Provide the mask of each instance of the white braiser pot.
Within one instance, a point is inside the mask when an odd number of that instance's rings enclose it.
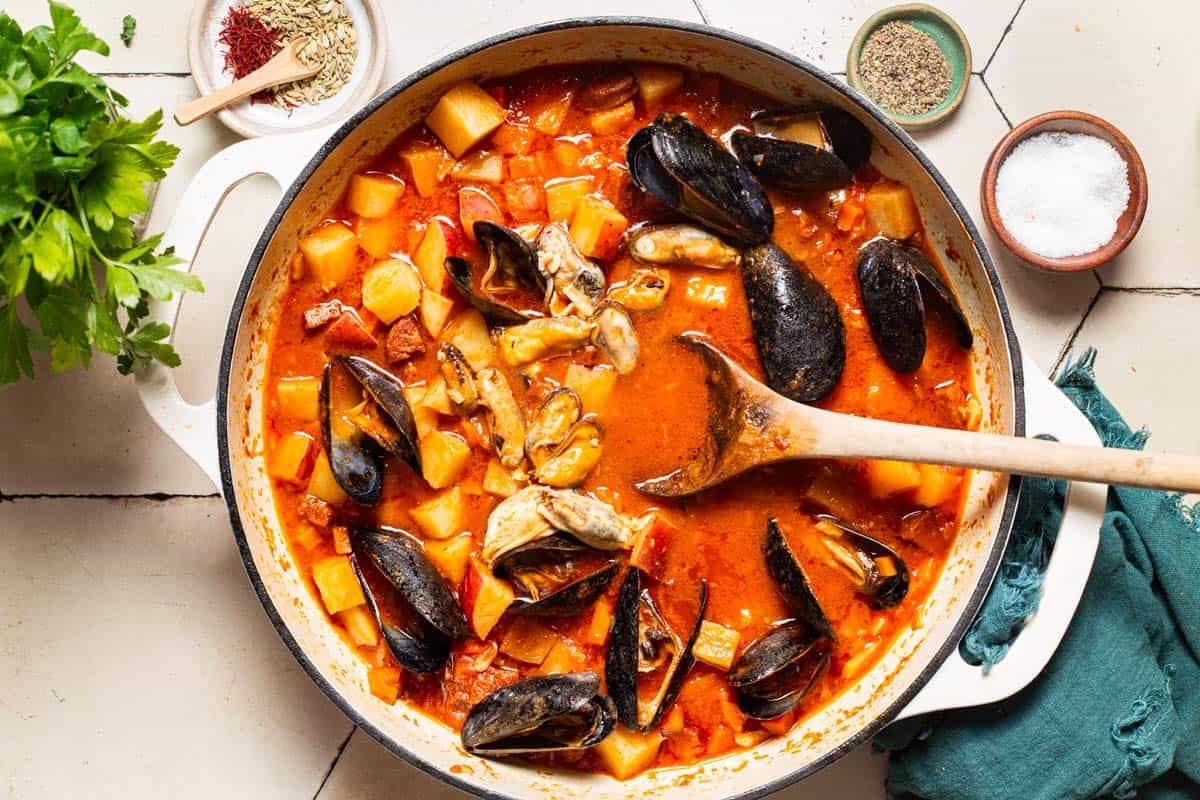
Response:
[[[783,106],[811,99],[844,108],[866,123],[876,140],[871,162],[912,189],[929,233],[976,333],[973,360],[984,413],[982,429],[1018,435],[1051,434],[1064,441],[1100,444],[1089,424],[1037,368],[1022,360],[993,265],[975,226],[943,177],[902,131],[856,93],[819,70],[779,50],[728,32],[681,22],[636,18],[601,18],[547,24],[507,33],[445,57],[391,88],[336,131],[244,141],[218,154],[200,170],[181,201],[165,240],[190,262],[222,197],[241,180],[255,174],[271,175],[286,191],[251,257],[229,318],[216,398],[199,406],[183,402],[169,371],[157,365],[139,376],[140,394],[149,413],[219,486],[229,507],[233,531],[251,581],[282,638],[311,677],[351,719],[402,759],[465,790],[487,797],[618,798],[752,797],[770,792],[814,772],[865,741],[888,722],[919,713],[993,702],[1025,687],[1046,664],[1070,622],[1095,556],[1104,489],[1082,484],[1072,490],[1056,550],[1049,564],[1041,606],[1004,661],[986,674],[962,661],[955,648],[990,585],[1009,533],[1017,495],[1015,480],[980,472],[971,483],[962,530],[916,628],[905,630],[881,661],[853,687],[787,735],[746,751],[685,767],[653,771],[623,783],[602,775],[580,775],[467,756],[453,731],[401,704],[387,706],[369,694],[362,663],[335,633],[294,567],[275,511],[264,459],[262,408],[269,332],[298,236],[317,222],[354,173],[369,163],[402,131],[422,119],[443,91],[458,80],[508,75],[539,65],[620,59],[651,60],[716,72],[777,99]],[[160,319],[174,320],[179,300],[155,308]]]

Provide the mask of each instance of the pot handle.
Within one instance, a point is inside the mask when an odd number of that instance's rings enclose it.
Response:
[[[1074,482],[1068,486],[1061,527],[1045,573],[1039,608],[1025,625],[1004,659],[985,673],[983,668],[966,663],[956,649],[911,702],[896,716],[897,720],[937,711],[989,704],[1010,697],[1031,683],[1048,664],[1068,628],[1088,580],[1100,539],[1100,531],[1106,506],[1107,486]],[[1026,357],[1024,365],[1028,436],[1047,434],[1065,442],[1102,446],[1099,437],[1082,412]]]
[[[174,247],[176,256],[184,261],[178,268],[191,272],[195,256],[213,218],[224,197],[243,180],[257,174],[269,175],[284,190],[290,185],[325,135],[303,134],[247,140],[232,145],[216,154],[201,167],[186,189],[164,234],[163,244]],[[171,369],[157,362],[153,362],[136,374],[136,384],[142,404],[155,422],[204,472],[219,490],[221,482],[216,431],[216,404],[214,396],[199,404],[189,403],[181,396]],[[176,293],[168,301],[153,301],[150,306],[150,318],[168,322],[174,330],[183,295]]]

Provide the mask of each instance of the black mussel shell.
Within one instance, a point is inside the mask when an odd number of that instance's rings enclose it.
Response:
[[[895,550],[883,543],[847,525],[828,515],[818,515],[818,527],[822,529],[826,544],[837,563],[853,580],[857,591],[874,609],[886,609],[898,605],[906,596],[909,586],[909,574],[905,562]]]
[[[820,112],[821,121],[828,135],[835,154],[843,161],[850,170],[855,170],[868,161],[872,149],[873,139],[870,132],[864,124],[850,113],[840,108],[824,108]]]
[[[923,279],[946,302],[955,323],[957,343],[968,349],[973,341],[971,330],[955,297],[931,263],[916,249],[891,240],[880,238],[868,243],[860,250],[857,266],[857,276],[864,309],[872,336],[885,362],[896,372],[909,373],[918,369],[923,361],[926,348],[926,312],[918,278]]]
[[[729,684],[737,691],[739,708],[748,716],[758,719],[771,719],[789,711],[802,699],[828,665],[831,652],[831,639],[815,632],[803,622],[789,622],[772,629],[749,645],[733,664],[728,675]]]
[[[398,663],[405,669],[413,673],[428,674],[438,671],[448,660],[451,650],[451,639],[429,624],[405,602],[401,601],[396,608],[388,611],[386,615],[379,605],[363,572],[363,566],[356,555],[351,555],[351,562],[361,585],[369,607],[377,622],[389,650]]]
[[[588,748],[599,743],[611,733],[617,720],[612,701],[600,693],[600,676],[592,672],[539,676],[528,678],[498,689],[485,697],[470,710],[461,730],[462,745],[470,753],[482,756],[506,756],[559,750]]]
[[[772,389],[797,402],[812,403],[824,398],[834,389],[840,379],[845,363],[844,328],[837,304],[827,290],[803,267],[797,264],[777,245],[770,243],[747,250],[743,255],[741,272],[756,341],[768,384]]]
[[[830,191],[849,185],[853,180],[853,171],[837,156],[831,152],[806,143],[760,136],[744,132],[735,132],[731,138],[731,144],[735,154],[748,169],[765,184],[789,192],[809,192]]]
[[[773,210],[763,188],[749,171],[731,154],[701,129],[681,115],[662,112],[654,122],[633,136],[627,146],[627,161],[632,181],[639,188],[698,223],[742,244],[753,245],[769,240],[774,224]]]
[[[502,288],[527,288],[542,294],[546,292],[546,282],[538,267],[538,256],[535,247],[517,232],[502,225],[485,220],[479,220],[473,223],[473,232],[477,242],[488,255],[489,262],[488,289],[494,286]]]
[[[451,639],[463,639],[469,637],[470,632],[465,614],[442,576],[429,560],[418,540],[401,530],[357,529],[351,532],[351,541],[355,550],[364,554],[420,617],[431,626]]]
[[[383,448],[407,463],[415,470],[420,472],[419,440],[413,413],[403,392],[403,383],[399,378],[368,359],[358,356],[336,357],[355,378],[386,416],[390,425],[387,429],[368,433]]]
[[[334,476],[339,485],[352,500],[364,505],[376,505],[382,496],[384,465],[382,454],[376,444],[359,429],[340,418],[349,409],[330,409],[333,377],[333,362],[328,362],[324,370],[319,399],[319,409],[324,447]],[[335,414],[339,417],[337,424],[330,422]]]
[[[647,732],[655,728],[677,697],[695,661],[693,648],[703,622],[707,604],[707,582],[702,580],[696,621],[685,641],[666,626],[648,591],[641,587],[641,569],[630,567],[620,588],[612,619],[605,668],[607,687],[615,705],[618,719],[631,730]],[[638,696],[639,657],[647,646],[653,650],[667,641],[649,643],[641,626],[643,614],[660,622],[674,650],[655,696],[646,709]]]
[[[522,324],[529,321],[529,317],[476,291],[472,266],[468,260],[453,256],[446,258],[444,266],[447,273],[462,297],[469,305],[479,311],[492,326],[504,327]]]
[[[496,560],[493,569],[497,576],[511,579],[518,588],[526,592],[525,596],[518,595],[509,609],[511,614],[540,616],[564,616],[578,613],[592,606],[606,590],[618,571],[620,564],[608,557],[595,558],[601,553],[562,533],[555,533],[507,551]],[[538,587],[536,598],[533,588]]]
[[[786,540],[775,518],[768,519],[764,547],[764,556],[768,570],[793,612],[815,634],[836,640],[833,630],[812,589],[806,574]]]

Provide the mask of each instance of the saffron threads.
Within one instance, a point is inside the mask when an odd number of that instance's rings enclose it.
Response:
[[[279,52],[280,48],[277,35],[243,5],[231,7],[223,21],[217,40],[224,48],[224,70],[232,75],[234,80],[239,80],[264,65]],[[274,94],[268,89],[254,94],[250,101],[255,103],[271,103]]]

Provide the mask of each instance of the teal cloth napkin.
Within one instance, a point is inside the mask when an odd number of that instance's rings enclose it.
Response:
[[[891,751],[887,783],[889,793],[904,800],[1026,800],[1105,797],[1179,800],[1200,798],[1200,536],[1196,509],[1183,505],[1178,495],[1116,486],[1110,490],[1097,558],[1077,613],[1057,653],[1036,681],[1013,698],[990,706],[934,714],[893,725],[876,737],[876,745]],[[1013,532],[998,578],[979,615],[959,647],[964,658],[985,668],[1000,661],[1039,601],[1042,575],[1057,531],[1065,485],[1060,482],[1026,478]],[[1141,450],[1149,434],[1131,430],[1094,382],[1094,349],[1065,369],[1057,384],[1090,420],[1107,446]]]

